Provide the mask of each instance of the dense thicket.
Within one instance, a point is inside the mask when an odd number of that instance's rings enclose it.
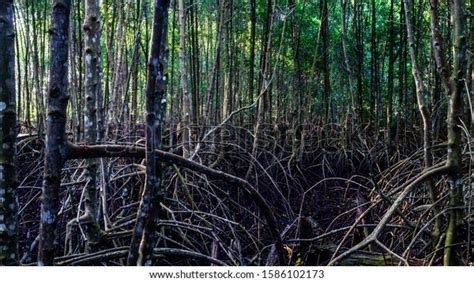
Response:
[[[467,265],[473,263],[473,195],[472,110],[474,26],[474,4],[472,0],[339,0],[217,0],[0,0],[0,264],[77,265],[396,265]]]

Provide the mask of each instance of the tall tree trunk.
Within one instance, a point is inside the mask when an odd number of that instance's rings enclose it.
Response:
[[[192,126],[193,140],[195,139],[199,116],[199,106],[200,102],[199,95],[199,83],[200,85],[199,76],[199,52],[198,33],[197,10],[198,4],[193,2],[195,0],[190,0],[190,11],[189,15],[190,21],[190,28],[188,29],[190,32],[190,51],[191,49],[190,56],[191,79],[192,91],[192,100]]]
[[[179,111],[180,107],[179,108],[180,95],[176,92],[174,87],[175,83],[174,76],[175,78],[175,48],[171,48],[171,61],[170,84],[171,104],[169,108],[170,133],[169,142],[170,147],[174,146],[177,142],[178,133],[177,132],[177,125],[180,119]],[[172,35],[171,42],[171,46],[176,46],[176,37],[175,32],[177,23],[176,16],[177,11],[176,6],[176,0],[173,3],[172,11],[173,11],[171,35]]]
[[[270,102],[266,96],[270,96],[269,90],[271,86],[270,69],[270,62],[272,43],[272,35],[275,10],[276,5],[274,0],[267,0],[267,15],[264,39],[262,43],[261,74],[258,88],[259,90],[258,95],[259,95],[257,107],[257,116],[254,133],[254,138],[252,146],[252,152],[251,152],[253,159],[250,164],[246,174],[246,179],[248,179],[256,166],[254,161],[258,158],[259,145],[265,120],[265,113],[266,109],[265,104]],[[257,237],[259,240],[261,235],[260,232],[261,228],[259,223],[256,223],[258,227],[257,230]],[[281,264],[282,262],[282,257],[278,257]],[[271,109],[270,111],[270,120],[271,118]]]
[[[189,93],[188,86],[188,80],[185,62],[186,62],[186,50],[185,39],[186,35],[185,22],[185,13],[184,0],[178,0],[178,11],[179,31],[180,35],[179,42],[179,63],[180,77],[182,97],[182,119],[181,123],[183,151],[183,156],[188,157],[191,149],[191,109]]]
[[[411,9],[410,0],[404,0],[405,17],[407,30],[407,38],[410,56],[412,64],[412,74],[415,82],[417,103],[423,123],[423,137],[424,159],[424,163],[425,169],[429,169],[433,164],[433,159],[431,147],[432,143],[431,128],[431,115],[425,93],[425,88],[421,72],[419,71],[415,47],[415,42],[413,28],[413,19]],[[437,203],[437,193],[433,179],[428,179],[428,187],[432,204]],[[434,229],[435,237],[438,235],[441,221],[437,218]],[[434,206],[435,215],[438,213],[438,208]]]
[[[129,265],[151,265],[152,261],[152,252],[156,242],[155,230],[157,225],[158,215],[160,208],[160,204],[164,196],[161,190],[161,164],[159,159],[154,152],[162,147],[161,135],[163,116],[161,106],[165,95],[167,55],[166,49],[167,45],[168,14],[169,0],[155,0],[154,5],[154,16],[150,50],[149,54],[146,95],[146,157],[146,176],[145,185],[141,199],[136,222],[133,232],[127,263]]]
[[[448,102],[448,115],[447,119],[448,131],[448,148],[447,165],[451,168],[448,174],[448,181],[450,185],[449,219],[444,252],[444,265],[450,265],[459,264],[460,262],[455,255],[455,251],[462,239],[461,237],[464,224],[464,211],[460,207],[464,206],[463,197],[462,160],[462,140],[463,116],[464,112],[463,105],[463,97],[465,90],[466,52],[466,33],[465,10],[465,0],[454,0],[452,10],[453,40],[453,69],[451,79],[451,95],[447,96]]]
[[[69,61],[70,65],[69,70],[68,88],[71,101],[71,117],[70,126],[72,130],[73,136],[73,141],[79,141],[81,134],[81,114],[83,109],[80,108],[81,101],[77,86],[78,82],[78,76],[76,64],[77,54],[77,42],[74,22],[72,19],[70,22],[69,43],[70,41],[69,56]],[[74,15],[74,13],[71,14]]]
[[[52,4],[52,9],[50,35],[50,61],[49,78],[48,101],[48,111],[46,136],[45,162],[40,223],[40,240],[38,254],[38,265],[53,265],[55,254],[58,244],[56,238],[58,234],[57,225],[57,219],[59,207],[59,197],[61,178],[61,172],[65,161],[66,155],[67,140],[66,135],[66,112],[69,97],[67,93],[68,55],[68,44],[69,20],[71,0],[54,0]]]
[[[400,139],[402,132],[402,123],[403,101],[405,84],[406,68],[406,57],[407,53],[406,40],[406,28],[404,22],[404,6],[402,3],[400,11],[400,15],[399,34],[400,34],[399,45],[400,50],[399,53],[399,58],[398,81],[399,81],[398,86],[397,108],[396,117],[396,126],[395,143],[397,146],[400,145]]]
[[[233,105],[233,67],[234,61],[232,47],[233,43],[232,38],[232,11],[233,1],[222,0],[222,19],[223,23],[226,23],[224,40],[225,42],[225,67],[223,77],[223,91],[222,102],[221,119],[226,120],[230,115],[232,111]],[[210,167],[215,167],[218,163],[225,158],[226,148],[225,143],[228,143],[228,132],[225,130],[221,130],[220,133],[219,149],[219,153],[217,159]]]
[[[361,124],[365,121],[364,118],[364,114],[363,83],[363,79],[362,75],[364,58],[364,46],[363,42],[364,40],[362,31],[363,19],[363,8],[364,2],[361,0],[354,0],[353,3],[354,14],[353,15],[353,31],[355,39],[354,49],[356,57],[356,66],[357,96],[357,111],[358,117],[357,117]]]
[[[99,88],[98,67],[99,43],[100,39],[99,35],[99,9],[97,0],[85,0],[85,14],[83,27],[84,33],[84,56],[85,60],[84,75],[85,104],[84,111],[84,136],[86,144],[95,144],[97,140],[97,105],[96,101]],[[85,222],[86,232],[89,244],[94,244],[99,242],[100,228],[97,222],[98,211],[97,190],[97,178],[96,180],[97,163],[96,159],[89,159],[85,161],[87,166],[85,176],[86,180],[85,189],[85,213],[81,219]]]
[[[142,17],[143,11],[145,7],[144,5],[145,1],[138,0],[136,6],[136,10],[135,31],[135,36],[133,48],[132,62],[131,71],[130,69],[132,82],[131,89],[131,104],[130,117],[129,121],[131,126],[135,127],[137,119],[138,113],[138,84],[140,51],[141,35],[141,27]]]
[[[395,39],[394,28],[394,0],[391,0],[390,3],[389,22],[389,26],[388,45],[388,74],[387,97],[386,125],[386,143],[390,149],[392,143],[392,126],[393,104],[393,100],[394,78],[394,63],[395,59],[394,52]]]
[[[214,52],[215,52],[213,64],[209,74],[208,84],[207,89],[205,95],[205,99],[204,114],[203,118],[205,127],[209,125],[211,118],[211,110],[212,94],[215,87],[217,76],[216,71],[219,64],[221,50],[222,40],[222,31],[224,19],[225,0],[219,2],[218,26],[216,33],[216,43]]]
[[[377,19],[377,9],[375,0],[371,0],[371,10],[372,14],[371,19],[371,97],[370,107],[371,111],[371,122],[373,122],[376,134],[378,135],[379,109],[380,110],[378,95],[379,96],[378,90],[379,86],[378,69],[378,54],[377,31],[376,25]]]
[[[25,117],[28,130],[30,134],[32,133],[31,112],[31,94],[29,84],[30,79],[29,74],[29,69],[30,47],[30,43],[29,28],[30,28],[28,8],[29,8],[29,4],[25,2],[26,6],[25,8],[26,12],[24,16],[25,24],[25,47],[24,58],[23,62],[25,66],[24,70],[24,74],[26,103],[25,107],[26,109]]]
[[[0,266],[5,265],[14,265],[18,263],[18,204],[16,166],[16,129],[17,117],[16,112],[15,79],[15,57],[14,42],[15,36],[13,22],[13,0],[2,0],[0,3]]]
[[[331,106],[330,104],[331,96],[330,98],[331,92],[330,78],[329,61],[329,42],[328,13],[327,0],[321,0],[320,4],[321,22],[322,46],[322,70],[324,78],[323,77],[324,98],[323,96],[324,102],[324,116],[325,124],[329,123],[330,117],[330,110]]]
[[[469,52],[467,52],[467,68],[466,79],[469,91],[464,97],[465,110],[464,119],[466,126],[470,132],[473,132],[474,128],[473,129],[474,123],[474,114],[471,110],[470,103],[469,98],[474,96],[474,57],[472,53],[474,50],[474,0],[470,0],[470,5],[468,14],[469,16],[469,23],[468,48]]]
[[[262,132],[265,120],[265,105],[268,101],[266,96],[270,95],[269,90],[271,84],[270,77],[270,63],[269,63],[272,44],[272,34],[275,9],[275,4],[274,0],[267,0],[267,19],[264,38],[262,46],[263,47],[261,59],[261,75],[259,81],[258,93],[257,116],[254,133],[254,139],[252,149],[252,156],[255,158],[257,154]],[[255,166],[253,161],[246,174],[247,179]]]
[[[36,105],[37,111],[36,117],[37,123],[37,132],[39,136],[42,136],[44,127],[44,117],[45,111],[43,101],[43,95],[40,82],[39,59],[38,42],[39,38],[38,38],[36,14],[35,1],[32,1],[31,13],[32,19],[32,24],[33,38],[32,42],[33,48],[32,52],[33,68],[33,78],[34,84]]]
[[[112,83],[111,75],[113,52],[113,44],[115,37],[115,29],[113,28],[116,24],[116,9],[114,9],[114,5],[109,2],[112,0],[103,0],[104,18],[104,22],[111,22],[111,24],[105,24],[106,47],[105,52],[106,52],[105,56],[106,60],[105,64],[104,81],[104,112],[105,116],[104,117],[104,138],[108,138],[109,126],[109,110],[108,110],[111,97],[111,81]],[[112,15],[110,15],[110,10],[112,10]]]
[[[431,40],[433,47],[434,56],[436,61],[436,65],[443,84],[445,94],[447,97],[450,96],[451,88],[450,84],[449,71],[446,60],[446,57],[443,48],[444,48],[443,37],[440,30],[438,14],[438,0],[430,0],[430,18],[431,36]]]
[[[438,0],[430,0],[430,21],[433,49],[438,71],[443,85],[445,94],[448,100],[448,115],[447,119],[448,137],[448,147],[447,166],[451,168],[448,174],[448,178],[450,185],[449,220],[446,235],[444,254],[444,265],[451,265],[459,263],[454,254],[455,246],[461,239],[462,228],[464,224],[464,211],[458,207],[463,205],[463,184],[461,170],[461,164],[462,148],[461,150],[464,108],[463,103],[463,97],[466,85],[465,79],[466,65],[466,25],[464,12],[465,10],[465,0],[454,0],[452,8],[452,25],[454,29],[453,36],[453,68],[451,78],[444,51],[444,47],[443,38],[440,30],[438,14]]]
[[[226,26],[225,41],[226,65],[224,77],[224,94],[223,101],[222,120],[226,119],[232,111],[233,107],[234,96],[235,94],[233,90],[233,67],[234,63],[233,48],[234,43],[232,34],[233,34],[233,0],[225,1],[225,14],[227,15],[225,19]]]
[[[254,83],[255,55],[256,33],[256,0],[250,0],[249,5],[250,3],[250,45],[249,63],[248,78],[249,104],[252,104],[254,99]],[[252,118],[249,123],[253,124]]]
[[[266,120],[266,114],[268,111],[268,107],[271,85],[269,79],[270,73],[270,64],[271,56],[273,24],[275,13],[275,5],[274,0],[267,0],[267,9],[265,27],[262,38],[261,48],[260,65],[258,85],[258,95],[261,96],[258,102],[257,109],[257,119],[256,123],[261,125],[256,127],[260,128]]]
[[[344,62],[344,69],[347,74],[348,80],[348,87],[349,103],[347,112],[346,117],[344,129],[345,130],[344,137],[345,135],[344,148],[351,145],[350,137],[351,139],[353,124],[353,117],[355,109],[355,95],[353,91],[353,84],[352,80],[353,74],[351,67],[346,45],[346,7],[347,3],[346,0],[341,0],[341,40],[342,50]]]
[[[119,130],[119,125],[118,123],[120,98],[122,97],[122,90],[121,86],[123,82],[123,67],[125,48],[125,42],[126,42],[124,32],[125,21],[124,17],[125,17],[123,9],[119,9],[118,14],[118,21],[116,34],[117,40],[117,47],[115,51],[115,57],[110,60],[114,63],[113,68],[113,73],[111,78],[109,77],[112,81],[112,86],[108,103],[106,134],[108,137],[110,130]]]
[[[101,53],[102,55],[101,46],[101,40],[97,40],[96,39],[97,61],[97,76],[98,82],[96,95],[96,131],[97,143],[102,143],[105,137],[104,105],[104,100],[102,88],[102,72]],[[107,214],[107,205],[108,177],[108,173],[107,173],[104,159],[98,159],[99,164],[98,169],[98,174],[97,185],[100,187],[102,214],[104,221],[104,229],[108,231],[108,224],[109,222]],[[100,39],[101,37],[101,31],[100,24],[101,20],[100,7],[100,0],[95,0],[98,2],[97,5],[99,10],[97,14],[97,23],[98,27],[97,36]]]
[[[302,109],[303,105],[303,98],[304,94],[302,76],[301,66],[300,45],[300,33],[298,24],[297,20],[296,9],[296,4],[295,0],[290,0],[288,2],[291,14],[292,35],[293,69],[293,105],[293,123],[292,125],[293,129],[292,152],[292,156],[299,156],[299,150],[300,146],[298,141],[301,134],[302,121],[303,113]]]
[[[22,76],[21,69],[18,67],[16,69],[16,80],[17,84],[16,88],[17,98],[16,105],[17,103],[17,120],[21,123],[22,118],[21,114],[23,109],[22,104]],[[17,36],[15,40],[15,50],[14,50],[16,57],[16,66],[20,66],[21,60],[19,38],[19,36]],[[16,22],[18,20],[17,9],[13,6],[14,13],[13,14],[13,22]],[[15,34],[19,34],[20,28],[16,25],[14,25],[15,30]]]

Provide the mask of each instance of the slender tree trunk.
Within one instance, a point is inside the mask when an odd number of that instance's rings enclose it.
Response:
[[[99,86],[98,67],[99,43],[100,39],[99,35],[99,9],[97,0],[85,0],[85,14],[83,27],[84,35],[84,56],[85,60],[84,75],[85,104],[84,111],[84,136],[87,144],[94,144],[97,140],[97,105],[96,101],[98,94]],[[87,167],[85,176],[86,180],[85,191],[85,213],[81,219],[85,224],[89,244],[94,244],[99,242],[100,228],[97,222],[98,212],[97,185],[97,159],[88,159],[86,162]]]
[[[83,120],[84,117],[83,112],[84,102],[83,104],[82,81],[83,70],[82,61],[82,32],[80,19],[81,17],[81,6],[79,2],[71,2],[71,11],[70,30],[69,34],[70,40],[69,57],[70,69],[69,67],[70,76],[68,88],[71,99],[72,115],[71,124],[74,141],[78,142],[83,140],[83,131],[84,127]]]
[[[446,96],[450,96],[451,89],[450,85],[449,70],[447,65],[446,58],[443,48],[444,48],[443,37],[439,26],[438,9],[438,0],[430,0],[430,18],[431,36],[431,40],[433,47],[434,56],[436,61],[436,65],[443,84],[444,90]]]
[[[227,15],[225,19],[226,26],[225,41],[226,65],[224,77],[224,94],[223,101],[222,120],[226,119],[232,111],[233,107],[234,96],[235,94],[233,90],[233,67],[234,63],[233,50],[233,44],[234,44],[232,35],[233,33],[233,0],[229,0],[225,2],[225,14]]]
[[[299,152],[300,145],[298,141],[300,141],[302,123],[303,111],[302,112],[303,103],[303,99],[304,93],[301,67],[300,44],[300,33],[296,13],[296,4],[295,0],[290,0],[288,2],[291,14],[292,35],[293,69],[293,99],[294,103],[293,112],[293,123],[292,125],[293,129],[292,152],[292,156],[299,156]]]
[[[377,34],[376,21],[377,23],[376,0],[371,0],[371,10],[372,14],[371,29],[371,73],[371,104],[370,102],[371,110],[371,120],[374,124],[375,132],[378,136],[379,108],[379,101],[378,97],[379,95],[378,90],[379,86],[378,69],[378,51]]]
[[[421,72],[419,71],[415,47],[415,41],[413,29],[413,19],[411,9],[410,0],[404,0],[405,17],[407,29],[407,39],[412,65],[412,73],[415,82],[417,103],[423,123],[423,137],[424,159],[424,165],[426,170],[433,165],[433,159],[431,147],[432,143],[431,128],[431,115],[425,93],[425,88]],[[437,191],[433,179],[428,179],[428,187],[432,203],[435,204],[437,201]],[[434,233],[436,238],[438,237],[441,223],[439,217],[435,222]],[[437,215],[439,210],[435,205],[433,209]]]
[[[37,132],[39,136],[42,136],[44,127],[44,116],[45,110],[43,102],[43,95],[40,82],[39,65],[38,37],[36,17],[35,1],[32,1],[31,13],[32,19],[32,24],[33,38],[32,42],[33,48],[32,52],[33,68],[33,77],[37,112],[36,116],[37,124]]]
[[[170,84],[171,102],[169,114],[170,126],[170,130],[169,145],[170,147],[174,146],[177,142],[177,136],[178,138],[177,129],[177,125],[180,119],[179,111],[180,107],[179,106],[180,95],[176,92],[174,87],[175,83],[174,76],[175,78],[175,48],[171,48],[171,61]],[[175,46],[176,41],[176,37],[175,33],[177,21],[176,18],[177,9],[176,8],[176,0],[173,3],[172,11],[173,11],[171,35],[172,35],[171,42],[171,46]]]
[[[330,113],[331,103],[330,105],[331,95],[330,75],[329,64],[329,42],[328,13],[327,0],[321,0],[320,4],[321,18],[322,47],[322,67],[324,86],[323,85],[324,91],[324,116],[325,124],[329,123],[330,117]]]
[[[17,123],[15,87],[15,52],[14,47],[15,37],[13,21],[13,0],[2,0],[0,3],[0,266],[5,265],[14,265],[18,263],[18,202],[17,187],[16,162],[16,127]]]
[[[31,94],[29,84],[30,79],[29,74],[29,68],[30,48],[29,26],[30,28],[28,8],[30,4],[26,3],[26,13],[24,17],[25,23],[25,46],[24,59],[25,71],[24,75],[26,100],[26,110],[25,117],[27,125],[28,130],[30,134],[32,133],[31,112]]]
[[[394,63],[395,59],[394,52],[395,39],[394,28],[394,0],[390,0],[389,25],[389,35],[388,42],[388,74],[387,97],[386,125],[387,134],[386,135],[386,143],[390,149],[392,143],[392,127],[393,105],[393,100],[394,78]]]
[[[103,8],[105,12],[104,21],[107,22],[111,22],[111,24],[105,25],[106,45],[106,58],[104,86],[104,103],[105,111],[104,122],[105,120],[104,127],[105,131],[104,134],[104,138],[108,138],[109,126],[109,105],[111,97],[111,84],[112,80],[111,77],[111,73],[113,53],[113,44],[115,37],[115,28],[113,28],[116,24],[116,9],[114,9],[114,5],[110,3],[110,0],[105,0]],[[112,10],[112,15],[110,15],[110,10]]]
[[[80,121],[82,110],[80,107],[80,95],[77,90],[78,90],[77,83],[78,85],[78,76],[76,64],[77,52],[77,43],[74,21],[70,21],[70,25],[69,40],[70,44],[69,53],[69,64],[70,62],[68,85],[69,93],[71,100],[71,117],[70,126],[72,130],[73,136],[74,141],[79,141],[81,130],[81,123]]]
[[[192,120],[192,133],[193,135],[192,140],[195,140],[196,133],[198,124],[199,114],[199,106],[200,102],[199,95],[199,58],[198,30],[197,13],[197,3],[194,3],[194,0],[190,0],[190,9],[189,13],[190,23],[190,28],[187,29],[190,31],[190,51],[191,49],[190,56],[191,77],[192,93]]]
[[[74,20],[74,30],[76,42],[75,43],[75,58],[77,58],[77,94],[76,96],[78,100],[78,115],[79,127],[77,133],[76,140],[83,141],[84,129],[84,123],[83,112],[85,99],[84,95],[83,84],[83,66],[83,36],[81,27],[82,21],[83,23],[82,17],[83,13],[81,7],[83,8],[82,1],[71,1],[71,9],[76,8],[76,16],[70,18]]]
[[[274,0],[267,0],[267,18],[265,34],[263,44],[263,48],[261,62],[262,71],[259,83],[259,97],[257,107],[257,116],[254,133],[254,139],[252,149],[252,156],[255,157],[257,156],[258,148],[260,141],[263,128],[265,120],[265,103],[268,102],[266,96],[270,95],[269,90],[271,84],[270,77],[270,63],[267,61],[270,60],[270,56],[272,45],[272,35],[273,25],[275,10],[275,4]],[[248,178],[253,170],[255,165],[252,161],[246,174],[246,178]]]
[[[268,111],[268,106],[269,98],[270,94],[271,84],[269,80],[270,63],[271,57],[272,40],[273,24],[275,12],[275,5],[274,0],[267,0],[267,7],[265,27],[262,38],[261,48],[259,77],[258,84],[258,95],[261,96],[258,102],[257,109],[257,118],[256,125],[259,124],[261,125],[255,127],[260,128],[266,120],[266,113],[270,111]]]
[[[468,38],[469,42],[467,43],[469,52],[466,53],[467,57],[467,67],[466,80],[469,90],[468,95],[464,95],[464,99],[465,109],[464,119],[466,126],[470,132],[473,132],[474,128],[473,129],[474,123],[474,114],[471,110],[469,98],[474,96],[474,57],[472,53],[474,50],[474,0],[470,0],[469,14],[467,13],[469,19],[469,33]]]
[[[161,187],[161,167],[160,160],[154,152],[161,149],[162,144],[161,135],[163,116],[161,106],[165,96],[167,54],[166,50],[167,46],[168,12],[169,0],[155,0],[154,5],[154,15],[151,44],[148,61],[148,68],[146,98],[146,175],[145,185],[141,199],[136,222],[133,232],[127,263],[129,265],[151,265],[152,261],[152,252],[156,242],[156,238],[155,234],[160,206],[164,196]]]
[[[402,133],[402,123],[403,101],[405,84],[406,62],[406,28],[404,22],[404,5],[401,5],[400,14],[399,35],[400,33],[399,47],[400,49],[399,54],[399,58],[398,81],[399,81],[398,86],[397,108],[396,117],[396,128],[395,143],[398,147],[400,144],[400,137]]]
[[[18,67],[16,69],[16,80],[17,84],[16,88],[17,98],[16,105],[17,103],[17,120],[21,123],[22,118],[21,114],[23,109],[22,104],[22,78],[21,69]],[[14,25],[15,30],[15,34],[17,34],[17,36],[15,40],[15,49],[14,51],[16,55],[16,66],[20,65],[21,59],[20,52],[19,35],[18,35],[20,30],[18,26]],[[17,9],[13,6],[14,13],[13,14],[13,22],[16,22],[18,19],[18,15]]]
[[[250,0],[249,4],[250,4],[250,46],[249,63],[248,78],[249,104],[253,103],[254,97],[254,83],[255,55],[256,33],[256,0]],[[252,118],[249,123],[253,124]]]
[[[413,30],[413,20],[411,10],[410,0],[404,0],[405,15],[407,28],[407,36],[411,60],[412,62],[412,73],[414,78],[416,89],[416,94],[417,102],[421,116],[423,121],[424,137],[425,159],[425,165],[430,165],[431,161],[426,161],[427,159],[431,159],[431,150],[429,149],[431,145],[430,130],[430,115],[429,110],[426,99],[424,93],[425,89],[422,77],[418,67],[416,55],[415,50],[415,42]]]
[[[138,0],[136,6],[136,13],[135,30],[136,30],[133,48],[132,62],[131,71],[131,78],[132,82],[131,89],[131,101],[130,119],[130,124],[133,128],[136,124],[138,113],[138,87],[139,63],[140,53],[141,31],[141,27],[142,17],[143,11],[145,7],[144,5],[145,1]]]
[[[222,38],[222,31],[224,19],[224,8],[225,0],[219,2],[219,6],[218,25],[216,33],[216,40],[214,60],[212,67],[209,73],[210,78],[208,81],[208,85],[205,96],[204,119],[204,125],[207,126],[209,125],[211,118],[211,109],[212,95],[217,77],[216,69],[219,64],[221,50]]]
[[[125,48],[124,23],[124,13],[123,9],[119,9],[118,14],[117,37],[117,46],[115,56],[116,57],[110,60],[114,63],[113,70],[112,78],[108,78],[112,80],[112,87],[108,103],[107,121],[106,132],[106,136],[110,135],[108,134],[111,130],[118,130],[119,128],[118,120],[120,107],[119,106],[120,99],[122,96],[121,86],[123,82],[123,67]]]
[[[97,61],[97,81],[96,112],[96,136],[97,138],[96,143],[102,143],[105,137],[104,105],[104,100],[102,88],[102,72],[101,53],[102,55],[101,46],[101,40],[97,40],[96,39]],[[107,214],[107,207],[108,175],[106,168],[104,159],[98,159],[98,175],[97,184],[100,188],[102,214],[104,222],[104,229],[108,231],[108,226],[109,222]],[[97,24],[98,28],[97,33],[97,37],[100,39],[101,37],[101,31],[100,24],[101,20],[100,9],[100,0],[96,0],[97,2],[97,6],[99,10],[97,14]]]
[[[45,163],[40,223],[40,239],[38,257],[38,265],[53,265],[55,254],[58,244],[56,238],[58,234],[57,225],[57,219],[59,208],[59,197],[61,178],[61,172],[66,158],[65,153],[67,145],[66,130],[66,113],[69,96],[67,94],[68,50],[69,17],[71,4],[70,0],[54,0],[52,4],[51,26],[50,33],[50,63],[49,78],[48,101],[48,113],[46,135]]]
[[[356,55],[356,67],[357,97],[357,109],[358,119],[362,124],[364,121],[364,110],[363,106],[364,102],[363,95],[363,80],[362,76],[364,57],[364,49],[362,28],[363,22],[363,6],[364,4],[362,0],[354,0],[353,3],[354,12],[353,17],[353,30],[355,38],[354,50]]]
[[[350,146],[351,144],[350,136],[352,135],[353,121],[353,117],[355,109],[355,95],[353,91],[353,84],[352,80],[353,74],[350,64],[350,62],[347,51],[346,42],[346,7],[347,3],[346,0],[341,0],[341,40],[342,50],[344,61],[344,69],[347,73],[348,81],[348,89],[349,103],[345,123],[345,131],[344,135],[345,135],[344,147]]]
[[[191,109],[189,93],[188,86],[188,80],[185,62],[186,62],[186,52],[185,39],[186,35],[185,22],[185,13],[184,0],[178,0],[178,5],[179,31],[180,35],[179,44],[179,63],[180,77],[182,97],[182,119],[181,123],[183,151],[183,156],[187,157],[190,153],[191,147]]]

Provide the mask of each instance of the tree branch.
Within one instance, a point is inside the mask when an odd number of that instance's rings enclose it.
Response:
[[[254,189],[252,185],[243,179],[233,175],[207,167],[201,164],[171,153],[160,150],[155,150],[156,156],[163,162],[174,164],[187,169],[207,175],[209,177],[225,181],[230,184],[241,186],[244,190],[255,202],[261,210],[267,221],[269,231],[275,244],[280,265],[285,265],[285,255],[282,241],[276,219],[269,205],[260,193]],[[145,148],[134,146],[112,145],[77,145],[69,142],[67,150],[67,159],[90,158],[119,157],[128,157],[145,158]]]

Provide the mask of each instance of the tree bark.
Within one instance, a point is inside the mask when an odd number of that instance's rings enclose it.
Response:
[[[161,135],[163,116],[161,106],[165,96],[166,74],[165,70],[167,58],[166,50],[167,46],[168,12],[169,0],[155,0],[154,5],[154,15],[151,44],[148,61],[148,73],[147,78],[146,101],[146,176],[145,185],[141,199],[128,256],[127,265],[151,265],[153,256],[152,251],[156,242],[155,234],[160,204],[164,196],[161,190],[161,166],[160,161],[154,152],[162,147]]]
[[[38,135],[42,135],[44,131],[44,118],[45,108],[44,108],[42,91],[40,83],[39,63],[39,59],[38,42],[39,41],[37,29],[36,10],[35,5],[35,1],[32,1],[31,13],[32,21],[33,40],[32,41],[33,48],[32,52],[33,68],[33,76],[35,95],[36,104],[37,112],[36,116],[37,124],[37,131]]]
[[[430,17],[431,39],[432,45],[437,68],[439,74],[441,78],[444,89],[445,95],[449,98],[451,90],[450,84],[449,71],[446,61],[446,57],[444,51],[443,35],[441,33],[439,24],[438,9],[438,0],[430,0]]]
[[[211,110],[212,94],[214,90],[215,82],[217,78],[216,69],[218,67],[220,59],[222,36],[222,31],[224,19],[224,5],[225,1],[220,1],[219,5],[218,24],[216,34],[216,39],[214,61],[210,71],[209,76],[207,88],[205,95],[205,99],[204,114],[203,118],[204,120],[204,126],[208,126],[211,120]]]
[[[17,121],[16,108],[15,83],[15,54],[14,47],[15,37],[13,21],[13,0],[2,0],[0,3],[0,266],[5,265],[14,265],[18,263],[18,222],[17,218],[18,208],[17,182],[16,167],[16,125]]]
[[[178,0],[178,10],[179,32],[180,35],[179,40],[179,63],[180,77],[182,97],[182,119],[181,124],[182,136],[183,152],[183,156],[189,156],[191,148],[191,109],[189,93],[188,86],[188,80],[185,62],[186,62],[186,52],[185,39],[186,35],[185,22],[185,13],[184,0]]]
[[[394,52],[395,39],[394,28],[394,0],[391,0],[390,3],[389,22],[389,26],[388,45],[388,74],[387,97],[386,125],[386,143],[390,149],[392,143],[392,127],[393,105],[393,100],[394,78],[394,63],[395,59]]]
[[[322,63],[323,81],[324,97],[323,95],[324,103],[324,118],[326,125],[330,119],[330,115],[331,103],[330,105],[331,97],[330,73],[329,66],[329,42],[328,13],[327,0],[321,0],[320,4],[321,22],[322,46]]]
[[[464,205],[463,198],[463,177],[461,172],[462,164],[462,140],[463,116],[464,112],[463,105],[463,97],[465,90],[466,52],[466,33],[465,10],[465,0],[454,0],[452,10],[453,40],[453,70],[451,78],[451,95],[447,97],[448,101],[448,115],[447,119],[448,131],[448,149],[447,164],[451,169],[448,175],[448,180],[450,187],[450,198],[449,205],[450,209],[449,216],[448,228],[446,232],[446,237],[444,253],[444,265],[450,265],[459,264],[459,260],[455,257],[455,250],[460,246],[454,246],[459,244],[462,240],[461,236],[464,223],[464,211],[459,207]]]
[[[372,15],[371,30],[371,97],[371,121],[376,125],[374,126],[376,134],[378,134],[379,110],[379,95],[378,91],[379,89],[378,66],[378,54],[377,31],[376,25],[377,19],[377,8],[375,0],[371,0],[371,9]]]
[[[254,99],[254,80],[255,58],[255,54],[256,32],[256,0],[250,0],[249,4],[250,4],[250,39],[249,69],[248,78],[249,100],[249,104],[252,104]],[[250,124],[253,124],[253,121],[251,119]]]
[[[466,14],[470,16],[466,17],[466,21],[469,18],[469,29],[468,34],[469,32],[468,38],[469,42],[467,43],[469,52],[466,53],[467,67],[466,79],[469,91],[468,95],[464,95],[464,100],[465,108],[464,119],[467,129],[473,132],[474,128],[473,129],[474,123],[474,114],[471,110],[470,103],[470,97],[474,97],[474,89],[473,85],[474,79],[474,57],[472,53],[474,49],[474,0],[470,0],[469,12]]]
[[[275,12],[275,4],[274,0],[267,0],[267,16],[264,39],[262,43],[261,73],[258,90],[258,95],[259,95],[257,107],[257,117],[254,132],[254,139],[252,147],[252,156],[256,158],[258,149],[265,120],[265,105],[268,101],[266,96],[270,95],[269,90],[271,86],[270,70],[270,64],[269,62],[271,54],[272,44],[272,38],[273,24]],[[255,166],[253,161],[246,174],[247,180]]]
[[[412,66],[412,73],[415,82],[417,103],[423,123],[423,137],[424,159],[424,166],[426,170],[433,165],[433,159],[431,147],[432,143],[431,128],[431,115],[425,95],[425,88],[420,70],[419,72],[415,47],[415,42],[413,28],[413,20],[411,10],[410,0],[404,0],[405,17],[407,30],[407,39]],[[437,191],[433,179],[428,179],[428,187],[431,200],[433,204],[437,202]],[[438,235],[441,223],[439,217],[438,218],[435,223],[434,232],[436,238]],[[437,214],[438,208],[434,207],[435,214]]]
[[[364,117],[364,110],[363,83],[363,79],[362,75],[364,59],[364,49],[362,28],[363,22],[363,6],[364,4],[362,0],[352,0],[354,12],[352,20],[354,21],[352,26],[355,39],[354,47],[354,51],[356,58],[356,69],[357,95],[357,118],[362,125],[365,120]]]
[[[57,235],[57,216],[59,208],[59,196],[61,177],[61,173],[66,157],[67,138],[66,137],[66,114],[69,97],[67,93],[68,52],[69,17],[71,4],[71,0],[54,0],[52,4],[52,9],[50,35],[50,67],[49,71],[48,110],[46,136],[45,163],[42,197],[40,224],[40,240],[38,254],[38,265],[53,265],[53,262],[58,243],[56,239]]]
[[[84,75],[85,104],[84,111],[84,136],[87,144],[94,144],[97,140],[97,105],[96,101],[98,94],[99,87],[98,80],[98,59],[100,43],[99,28],[99,9],[97,0],[85,0],[85,13],[83,29],[84,33],[84,56],[85,60]],[[97,231],[101,231],[97,222],[98,212],[97,187],[97,159],[88,159],[86,162],[86,171],[85,176],[86,180],[85,189],[85,213],[82,218],[88,222],[86,229],[86,234],[88,237],[88,243],[91,244],[97,243],[95,239],[98,237]]]
[[[398,82],[399,80],[398,88],[397,106],[396,119],[396,126],[395,143],[398,147],[400,144],[400,139],[402,132],[402,117],[404,96],[405,86],[406,79],[405,79],[407,71],[406,70],[407,55],[406,38],[406,31],[404,15],[404,5],[401,5],[400,14],[399,34],[400,34],[399,44],[400,48],[399,55],[399,59]]]

